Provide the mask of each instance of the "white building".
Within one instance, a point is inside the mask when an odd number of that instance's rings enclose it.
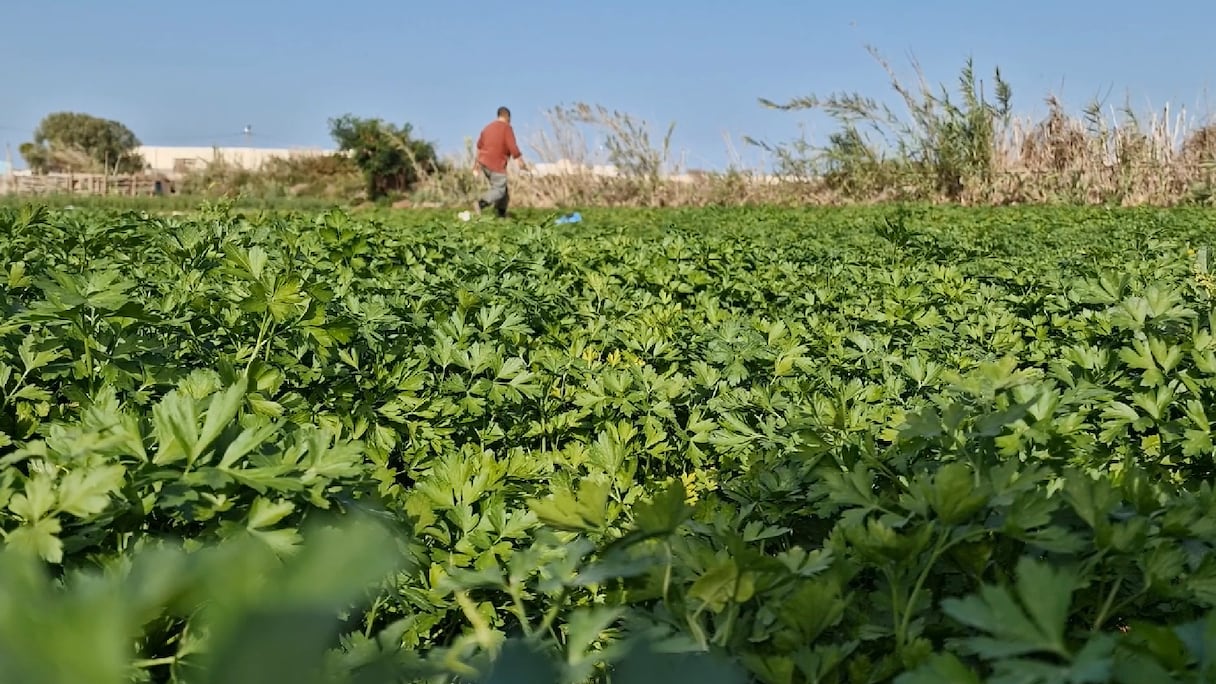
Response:
[[[293,158],[328,155],[335,151],[316,148],[263,148],[241,147],[166,147],[145,145],[136,148],[135,152],[141,155],[152,171],[170,176],[180,175],[190,171],[202,169],[211,164],[218,162],[253,171],[259,170],[266,162],[276,158]]]
[[[576,162],[565,159],[554,162],[537,162],[530,165],[533,174],[539,176],[566,175],[589,175],[607,177],[614,177],[619,175],[618,171],[613,165],[599,164],[589,164]]]

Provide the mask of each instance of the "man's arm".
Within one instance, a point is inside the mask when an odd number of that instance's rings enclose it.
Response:
[[[506,140],[508,151],[511,157],[518,161],[521,169],[527,169],[528,165],[524,160],[517,144],[513,128],[508,127],[507,131]]]

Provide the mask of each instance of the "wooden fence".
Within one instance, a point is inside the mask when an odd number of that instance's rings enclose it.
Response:
[[[138,196],[154,195],[158,181],[164,194],[171,192],[171,183],[168,179],[145,175],[118,175],[54,173],[42,175],[0,175],[0,195],[9,194],[47,195],[52,194]]]

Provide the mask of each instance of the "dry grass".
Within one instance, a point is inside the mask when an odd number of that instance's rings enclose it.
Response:
[[[295,198],[314,198],[338,200],[351,198],[362,192],[364,182],[357,168],[347,158],[336,155],[269,160],[262,169],[256,171],[243,168],[221,160],[186,175],[178,185],[182,194],[210,197],[234,197],[243,196],[262,199]]]
[[[646,125],[620,113],[584,105],[549,111],[548,126],[532,140],[530,160],[554,164],[568,162],[568,169],[546,175],[512,172],[512,205],[545,208],[603,206],[820,205],[908,200],[983,204],[1069,203],[1073,204],[1168,205],[1211,201],[1216,181],[1216,124],[1197,125],[1184,113],[1165,109],[1146,120],[1090,106],[1079,116],[1069,115],[1057,97],[1047,96],[1048,115],[1038,120],[981,109],[979,97],[970,106],[941,105],[921,107],[911,125],[895,117],[894,153],[881,153],[860,134],[850,140],[847,126],[823,148],[806,143],[766,148],[780,159],[777,177],[741,167],[724,173],[687,171],[669,154],[670,131],[655,145]],[[462,206],[482,188],[480,180],[468,173],[472,152],[453,162],[456,177],[428,178],[419,194],[432,204]],[[616,178],[594,174],[591,167],[612,164],[622,171]],[[608,140],[603,153],[588,140]]]
[[[579,103],[551,108],[545,115],[546,124],[521,146],[533,168],[527,171],[511,170],[510,192],[512,206],[559,209],[586,206],[701,206],[751,204],[793,204],[811,202],[818,191],[816,183],[793,181],[774,183],[755,170],[737,169],[722,173],[689,170],[671,154],[671,139],[675,124],[669,124],[661,136],[654,136],[648,123],[628,114],[597,105]],[[470,172],[474,158],[472,140],[467,140],[464,155],[448,161],[449,173],[424,178],[414,196],[419,204],[464,207],[484,188],[484,180]],[[551,167],[542,173],[534,167],[538,163]]]
[[[1212,181],[1212,163],[1216,156],[1216,129],[1205,125],[1192,128],[1185,111],[1172,114],[1168,107],[1142,122],[1129,113],[1104,115],[1097,107],[1090,107],[1083,117],[1069,117],[1056,97],[1048,97],[1049,115],[1041,121],[1014,120],[996,151],[999,160],[997,182],[990,185],[970,187],[966,199],[979,202],[1045,202],[1102,203],[1167,205],[1199,200]]]
[[[603,106],[580,103],[548,110],[543,128],[526,144],[525,154],[531,163],[564,164],[563,168],[544,174],[512,171],[510,190],[512,206],[557,209],[592,206],[818,205],[906,200],[988,204],[1058,203],[1140,205],[1165,205],[1216,201],[1216,124],[1196,121],[1167,107],[1143,120],[1129,112],[1093,104],[1075,116],[1053,94],[1046,97],[1047,115],[1037,120],[1012,114],[1010,89],[997,69],[988,93],[968,62],[960,72],[955,96],[929,81],[914,60],[915,78],[905,83],[886,60],[870,49],[888,76],[902,113],[872,97],[856,94],[800,97],[783,104],[761,99],[763,106],[788,110],[819,109],[838,121],[838,129],[822,146],[805,139],[779,144],[744,139],[772,157],[774,169],[769,175],[736,163],[725,173],[691,171],[671,153],[672,123],[657,132],[647,122]],[[266,174],[240,174],[208,172],[209,192],[234,185],[256,192],[259,183],[282,193],[359,201],[357,174],[350,168],[326,168],[318,179],[289,164]],[[485,181],[472,174],[473,142],[467,139],[464,154],[448,160],[447,171],[424,175],[408,199],[412,205],[465,207],[481,192]],[[618,171],[614,177],[594,172],[609,165]]]
[[[804,175],[812,168],[829,188],[855,202],[896,198],[983,204],[1050,203],[1161,205],[1210,201],[1216,157],[1216,126],[1167,107],[1143,120],[1126,107],[1116,110],[1092,102],[1078,115],[1071,115],[1055,95],[1046,96],[1047,116],[1038,120],[1012,114],[1010,89],[996,69],[990,98],[968,62],[959,74],[957,94],[952,96],[941,86],[932,86],[914,59],[914,87],[900,80],[888,62],[871,47],[870,51],[891,79],[891,87],[908,111],[902,117],[872,98],[857,94],[800,97],[782,104],[761,100],[766,107],[788,110],[818,109],[835,119],[841,127],[825,146],[815,148],[802,141],[776,146],[756,142],[773,152],[786,167]]]

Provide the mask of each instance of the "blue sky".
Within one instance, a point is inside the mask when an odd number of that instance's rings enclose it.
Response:
[[[419,135],[455,152],[489,120],[498,104],[511,106],[522,143],[543,123],[546,109],[579,101],[597,103],[647,119],[658,133],[675,120],[674,146],[692,167],[721,168],[729,160],[724,134],[732,137],[745,163],[756,164],[759,152],[741,143],[744,135],[777,141],[797,136],[802,122],[814,139],[824,140],[831,126],[819,117],[764,110],[756,97],[780,100],[804,94],[852,91],[889,99],[886,75],[863,48],[870,43],[885,53],[902,75],[910,75],[908,55],[914,53],[932,81],[952,84],[969,54],[986,78],[997,64],[1013,86],[1015,110],[1038,113],[1049,90],[1078,108],[1100,93],[1117,107],[1127,95],[1138,109],[1182,104],[1202,117],[1208,106],[1209,69],[1216,57],[1210,30],[1216,23],[1216,3],[1189,0],[1158,9],[1133,1],[1026,0],[1010,3],[948,0],[823,2],[791,0],[622,0],[606,3],[548,0],[423,2],[286,0],[208,0],[200,2],[61,0],[0,0],[0,143],[17,148],[47,112],[68,109],[121,120],[148,145],[240,145],[242,128],[249,123],[256,146],[331,146],[326,119],[346,113],[412,123]]]

